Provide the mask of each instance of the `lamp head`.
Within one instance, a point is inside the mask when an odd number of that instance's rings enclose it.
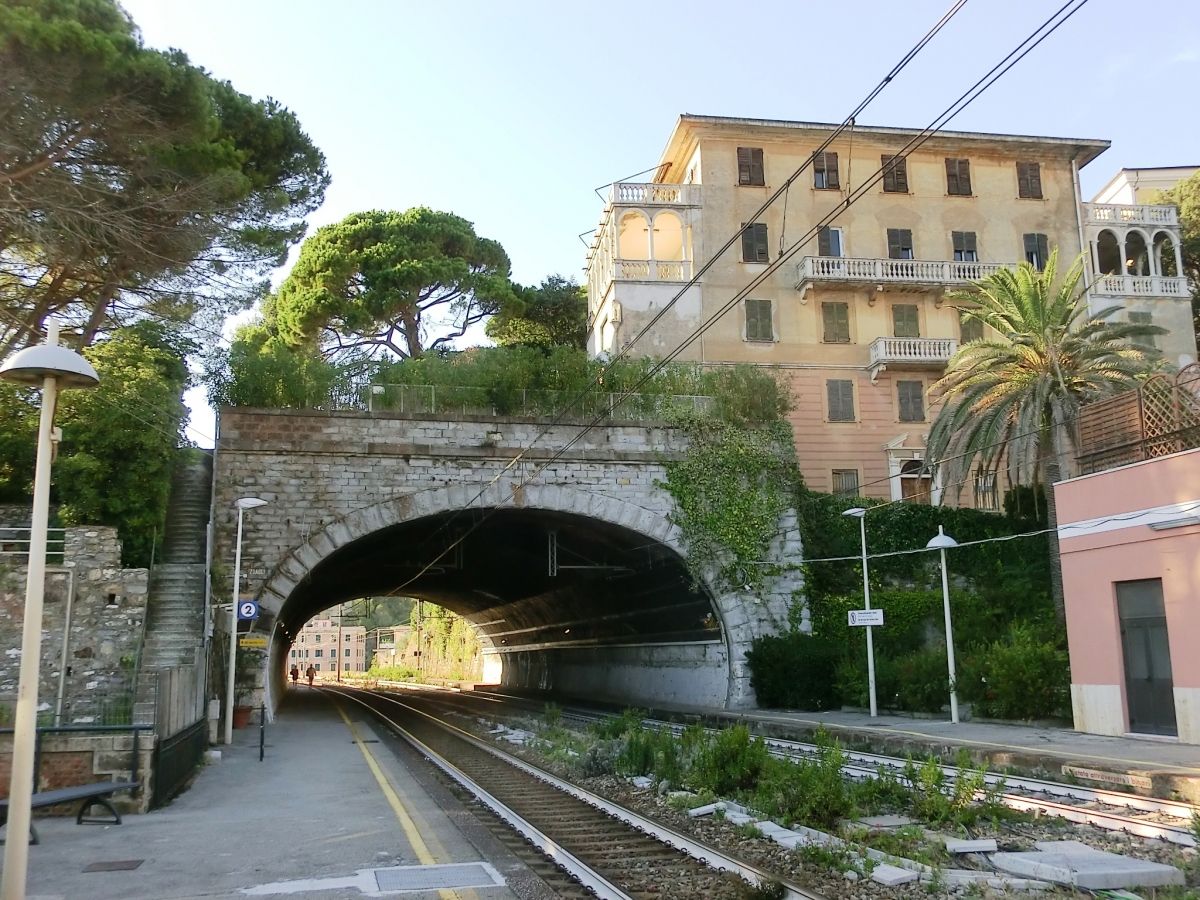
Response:
[[[59,388],[75,388],[94,387],[99,381],[99,377],[91,364],[81,355],[68,348],[57,344],[57,326],[51,322],[46,343],[21,350],[0,364],[0,379],[24,385],[41,385],[46,376],[57,378]]]
[[[844,516],[857,518],[861,519],[865,517],[867,510],[861,507],[856,507],[845,510],[841,514]]]
[[[247,510],[267,505],[268,501],[255,497],[245,497],[237,499],[236,506],[242,510]]]
[[[927,549],[947,549],[959,546],[958,542],[944,532],[943,526],[938,525],[938,534],[931,539],[927,544]]]

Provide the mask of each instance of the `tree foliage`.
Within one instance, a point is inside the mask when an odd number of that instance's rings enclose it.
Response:
[[[587,297],[585,288],[559,275],[551,275],[536,287],[514,286],[515,302],[503,308],[486,323],[486,334],[500,346],[520,345],[545,347],[564,346],[585,349],[587,332]]]
[[[321,228],[303,244],[296,264],[277,292],[265,303],[265,324],[291,347],[316,346],[329,356],[357,352],[377,357],[414,358],[446,346],[473,326],[513,301],[509,260],[500,243],[477,235],[471,223],[456,215],[421,207],[402,212],[376,210],[351,214],[340,222]]]
[[[1189,280],[1192,292],[1192,306],[1196,333],[1200,337],[1200,171],[1161,194],[1156,198],[1156,202],[1174,204],[1179,209],[1181,239],[1180,246],[1184,269],[1183,273]]]
[[[90,390],[71,390],[61,393],[55,422],[62,427],[62,438],[53,472],[52,494],[62,523],[117,526],[127,564],[147,565],[156,533],[161,540],[172,472],[187,413],[181,398],[189,378],[183,357],[194,349],[189,342],[158,323],[144,322],[117,331],[85,352],[100,376],[100,385]],[[0,465],[0,499],[25,502],[31,494],[39,402],[38,392],[4,388],[0,398],[0,445],[4,450],[4,463]]]
[[[1153,349],[1130,342],[1135,338],[1164,333],[1164,329],[1146,324],[1109,321],[1119,306],[1089,315],[1085,293],[1080,288],[1083,260],[1078,258],[1058,284],[1056,250],[1041,273],[1027,262],[1015,270],[1003,269],[977,283],[978,291],[958,297],[974,304],[962,312],[990,327],[1001,338],[972,341],[962,346],[950,361],[944,376],[929,390],[935,401],[944,403],[931,428],[927,444],[930,460],[940,468],[947,490],[958,491],[976,462],[994,472],[1005,460],[1013,483],[1044,482],[1050,528],[1056,525],[1052,485],[1058,478],[1060,461],[1072,444],[1075,421],[1083,404],[1131,388],[1161,363]],[[1063,610],[1056,535],[1051,531],[1051,578],[1060,618]]]
[[[0,355],[33,342],[48,316],[55,315],[81,332],[84,345],[109,329],[148,315],[186,321],[200,309],[226,310],[243,302],[249,280],[263,277],[303,232],[303,218],[320,204],[328,180],[324,158],[302,130],[296,117],[274,100],[256,101],[189,63],[183,52],[146,49],[133,22],[113,0],[12,0],[0,6],[0,67],[6,86],[0,97],[0,298],[6,314],[0,325]]]

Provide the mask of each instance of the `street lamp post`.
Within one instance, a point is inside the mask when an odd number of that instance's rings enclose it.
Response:
[[[865,526],[865,517],[867,509],[859,507],[855,507],[844,511],[842,515],[859,519],[860,526],[862,567],[863,575],[864,603],[866,611],[871,609],[868,569],[868,562]],[[873,648],[873,626],[866,625],[866,634],[868,665],[869,708],[871,717],[877,717],[876,681]]]
[[[18,691],[14,723],[8,817],[1,894],[5,900],[19,900],[25,896],[32,803],[43,614],[51,468],[53,420],[59,388],[94,387],[100,379],[92,366],[80,355],[58,344],[58,324],[50,321],[45,344],[24,349],[0,365],[0,378],[25,385],[41,385],[41,402],[37,442]]]
[[[956,684],[956,673],[951,613],[945,552],[947,548],[957,547],[958,543],[951,537],[944,533],[943,527],[939,525],[938,535],[934,536],[927,544],[927,549],[939,549],[943,598],[950,694],[950,703],[952,722],[957,725],[959,718]]]
[[[235,699],[235,679],[238,615],[240,600],[240,575],[242,548],[243,516],[245,511],[266,505],[267,501],[254,497],[243,497],[236,501],[238,512],[233,591],[231,601],[229,653],[227,679],[225,734],[224,744],[231,745],[233,741],[233,711]]]

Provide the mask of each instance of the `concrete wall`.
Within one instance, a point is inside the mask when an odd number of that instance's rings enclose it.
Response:
[[[108,733],[102,734],[66,733],[44,735],[41,742],[40,763],[35,790],[49,790],[104,781],[127,781],[133,778],[133,733]],[[144,785],[140,791],[115,795],[112,802],[122,812],[147,812],[152,794],[152,778],[151,767],[155,737],[143,731],[138,737],[137,779]],[[7,797],[11,779],[12,733],[0,734],[0,797]],[[34,811],[37,816],[75,815],[78,802]]]
[[[86,724],[94,721],[105,704],[120,700],[129,689],[146,610],[148,582],[148,570],[120,568],[120,543],[114,527],[67,528],[62,565],[48,567],[41,648],[40,715],[53,715],[58,694],[68,600],[73,592],[67,647],[67,671],[64,688],[62,724]],[[21,556],[0,556],[0,665],[0,697],[16,697],[27,569]]]
[[[481,486],[503,471],[517,451],[533,446],[525,458],[535,465],[584,431],[580,425],[556,425],[539,437],[546,423],[510,417],[473,421],[441,417],[402,417],[388,414],[324,413],[227,409],[222,411],[215,465],[216,558],[232,569],[236,497],[254,494],[270,502],[244,519],[243,571],[249,573],[249,592],[261,599],[266,629],[306,574],[341,546],[392,525],[459,509],[471,503]],[[674,500],[656,484],[665,474],[661,459],[686,447],[686,436],[677,429],[616,422],[584,433],[581,440],[528,486],[520,487],[524,472],[504,474],[475,505],[559,511],[622,526],[686,555],[678,528],[670,522]],[[711,589],[728,645],[725,654],[705,654],[703,660],[725,689],[704,687],[705,697],[722,696],[729,705],[742,706],[754,703],[744,656],[755,636],[783,628],[794,593],[802,586],[798,575],[788,574],[774,579],[760,595]],[[525,686],[536,687],[569,651],[572,662],[563,669],[568,684],[627,685],[642,684],[647,657],[560,650],[527,668],[514,667]],[[802,558],[799,530],[793,513],[783,520],[772,558],[794,562]],[[659,663],[695,675],[695,663],[659,657]],[[278,680],[283,665],[268,663],[268,677]],[[500,432],[499,444],[491,444],[488,434]],[[272,652],[285,649],[278,637]]]
[[[1118,581],[1161,578],[1168,632],[1179,740],[1200,744],[1200,655],[1196,654],[1195,639],[1200,632],[1200,606],[1196,603],[1200,574],[1200,523],[1156,530],[1149,526],[1200,516],[1200,450],[1193,450],[1058,483],[1055,488],[1060,531],[1075,727],[1082,731],[1119,735],[1129,730],[1122,647],[1115,588]]]

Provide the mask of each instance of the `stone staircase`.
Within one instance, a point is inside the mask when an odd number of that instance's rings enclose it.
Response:
[[[157,669],[194,665],[200,662],[204,631],[205,563],[212,480],[212,455],[205,453],[194,453],[177,465],[173,474],[165,533],[160,558],[150,573],[148,606],[135,707],[136,722],[151,722],[155,716]]]

